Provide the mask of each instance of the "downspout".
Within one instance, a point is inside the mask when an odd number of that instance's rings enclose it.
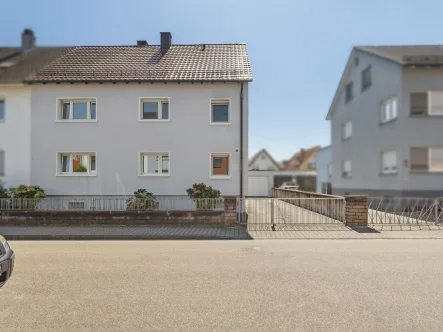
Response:
[[[241,84],[240,97],[240,197],[244,199],[243,186],[243,83],[244,85],[243,81]]]

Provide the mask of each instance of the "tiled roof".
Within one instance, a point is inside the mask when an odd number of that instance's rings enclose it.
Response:
[[[443,45],[411,45],[409,46],[357,46],[356,48],[360,50],[365,51],[377,55],[402,64],[413,62],[416,57],[430,56],[431,57],[443,57]]]
[[[6,58],[20,51],[20,48],[14,47],[0,47],[0,61],[1,63],[2,59]]]
[[[321,149],[321,146],[316,146],[305,150],[303,149],[296,153],[288,160],[283,161],[282,170],[310,170],[309,163],[315,156],[317,151]]]
[[[5,61],[10,65],[0,70],[0,83],[21,83],[30,75],[36,72],[65,52],[69,50],[69,48],[63,47],[38,47],[24,53],[19,53],[15,56],[9,58]],[[4,50],[1,47],[0,50]],[[16,52],[20,49],[16,49]],[[9,56],[14,54],[13,52]],[[1,65],[1,59],[0,61],[0,67]]]
[[[199,45],[172,45],[167,52],[162,52],[159,46],[150,45],[146,46],[86,46],[74,47],[68,52],[51,63],[43,69],[27,78],[28,82],[99,81],[252,81],[252,75],[246,45],[242,44],[201,44]]]

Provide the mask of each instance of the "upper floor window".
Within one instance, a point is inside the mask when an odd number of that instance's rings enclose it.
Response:
[[[0,100],[0,121],[4,121],[5,119],[5,102],[4,100]]]
[[[351,177],[352,175],[352,161],[350,160],[345,160],[343,163],[343,174],[342,172],[343,177]]]
[[[140,116],[139,121],[167,121],[170,119],[169,108],[169,98],[140,98]]]
[[[439,172],[443,172],[443,147],[431,147],[433,148],[429,148],[429,169],[430,171]]]
[[[443,116],[443,91],[430,91],[426,92],[415,92],[410,94],[410,115],[413,117],[425,117],[429,115],[434,116]]]
[[[396,118],[397,118],[397,99],[395,98],[391,98],[382,102],[381,107],[381,122],[384,123],[392,120]]]
[[[59,99],[57,114],[57,120],[60,121],[73,121],[71,122],[80,121],[82,122],[87,121],[95,122],[97,119],[97,106],[96,99],[85,99]]]
[[[223,99],[211,99],[211,119],[210,123],[213,124],[230,124],[230,113],[229,109],[230,105],[229,100]]]
[[[362,76],[361,74],[362,80],[362,91],[366,90],[368,88],[372,85],[372,77],[371,66],[367,66],[362,72]]]
[[[345,104],[353,99],[353,83],[352,81],[348,83],[345,88]]]
[[[347,139],[351,137],[352,137],[352,122],[350,121],[348,121],[344,123],[342,127],[342,135],[343,139]]]
[[[397,171],[397,156],[396,151],[385,151],[381,153],[381,172],[384,174],[396,173]]]
[[[75,152],[62,152],[57,155],[57,175],[76,176],[81,176],[96,175],[96,154],[88,152],[89,153]]]
[[[168,176],[170,173],[170,160],[168,152],[145,152],[140,154],[140,175],[145,176]]]
[[[411,147],[410,163],[410,167],[411,171],[416,172],[443,172],[443,147]]]

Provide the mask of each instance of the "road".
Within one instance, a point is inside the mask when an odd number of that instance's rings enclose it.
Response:
[[[10,242],[16,253],[16,269],[10,282],[0,290],[0,326],[2,331],[224,331],[440,331],[443,325],[443,240],[262,240],[258,241],[170,241]]]

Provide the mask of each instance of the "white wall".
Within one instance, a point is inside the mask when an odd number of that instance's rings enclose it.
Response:
[[[26,86],[16,85],[0,85],[0,99],[5,100],[5,120],[0,122],[0,150],[4,150],[4,157],[5,175],[2,179],[6,188],[13,187],[23,184],[30,185],[30,147],[31,143],[30,104],[30,88]]]
[[[44,187],[49,195],[115,195],[130,194],[138,188],[145,188],[157,195],[186,195],[185,190],[196,182],[203,182],[221,191],[223,195],[239,195],[240,187],[240,128],[240,83],[217,84],[165,83],[123,84],[79,84],[62,84],[32,85],[32,167],[31,180]],[[97,123],[56,123],[56,100],[60,97],[97,97]],[[97,177],[56,177],[56,153],[64,151],[80,152],[93,151],[97,153]],[[170,152],[170,177],[139,177],[138,172],[138,156],[140,151],[147,152]],[[170,97],[170,121],[162,123],[146,122],[139,122],[139,97]],[[231,98],[230,110],[231,124],[214,126],[209,124],[210,116],[210,98]],[[231,179],[210,179],[210,152],[225,152],[230,153]],[[245,83],[244,96],[244,191],[247,192],[248,123],[247,119],[248,87]]]

